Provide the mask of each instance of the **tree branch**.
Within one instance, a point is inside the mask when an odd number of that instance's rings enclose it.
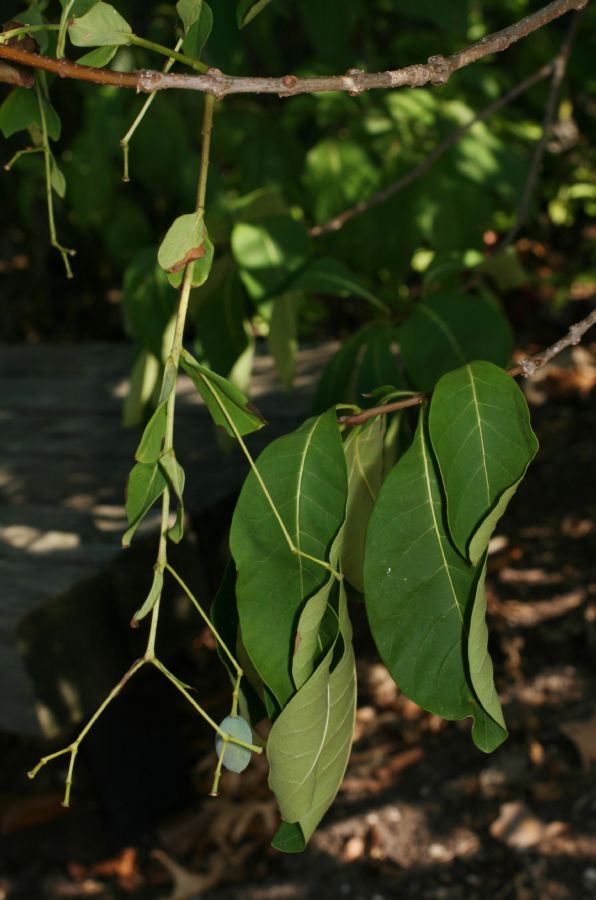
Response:
[[[477,123],[487,118],[540,81],[552,74],[555,63],[553,61],[545,65],[509,90],[479,112],[465,124],[453,130],[415,167],[387,186],[381,189],[368,198],[343,211],[325,223],[311,228],[309,234],[314,237],[338,231],[350,220],[385,202],[394,195],[407,187],[424,174]]]
[[[346,75],[299,78],[293,75],[259,78],[226,75],[214,68],[202,75],[173,74],[152,70],[124,73],[82,66],[64,59],[58,60],[32,54],[14,47],[0,44],[0,57],[20,64],[53,72],[59,76],[125,88],[148,93],[159,90],[176,89],[192,90],[212,94],[218,99],[238,93],[278,94],[281,98],[324,91],[342,91],[354,96],[371,89],[392,89],[406,86],[419,87],[428,84],[444,84],[454,72],[488,55],[502,51],[569,11],[583,9],[589,0],[554,0],[540,10],[499,31],[492,34],[447,57],[440,55],[432,55],[426,63],[407,66],[399,69],[375,73],[366,73],[352,68]]]
[[[596,307],[589,315],[579,322],[571,326],[567,334],[552,345],[537,354],[523,360],[517,365],[507,370],[512,377],[522,376],[529,377],[568,347],[579,344],[583,335],[596,323]],[[338,419],[339,424],[354,426],[361,424],[378,415],[385,415],[398,410],[422,404],[431,398],[431,393],[421,393],[407,398],[367,409],[358,414],[342,416]]]
[[[541,137],[535,148],[517,212],[515,222],[504,236],[492,249],[491,257],[503,251],[515,241],[528,215],[532,195],[536,187],[540,172],[544,154],[557,114],[558,100],[562,83],[567,67],[571,51],[583,13],[581,10],[574,15],[560,50],[553,62],[553,71],[551,85],[544,113]]]

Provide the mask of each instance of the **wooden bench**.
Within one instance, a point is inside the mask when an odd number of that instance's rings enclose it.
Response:
[[[91,344],[87,345],[0,346],[0,729],[23,734],[54,736],[85,717],[141,649],[143,636],[128,629],[129,617],[142,599],[154,559],[158,512],[146,519],[130,551],[121,551],[120,538],[127,525],[123,505],[124,487],[140,431],[121,427],[121,408],[131,362],[131,348],[125,345]],[[239,450],[223,454],[207,413],[189,380],[181,377],[178,388],[175,448],[186,473],[186,504],[193,516],[235,492],[248,470]],[[271,423],[247,441],[256,455],[268,441],[295,428],[308,414],[319,373],[337,347],[328,344],[299,353],[295,391],[285,393],[268,356],[257,354],[250,397]],[[174,550],[176,566],[201,594],[206,590],[206,580],[192,527],[185,541]],[[166,634],[185,627],[187,612],[180,612],[177,622],[164,623]],[[186,610],[170,584],[167,599],[172,610]]]

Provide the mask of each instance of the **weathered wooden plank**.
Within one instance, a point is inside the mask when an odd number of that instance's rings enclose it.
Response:
[[[121,589],[119,572],[129,571],[138,551],[121,551],[120,536],[125,527],[124,487],[140,431],[121,427],[121,406],[133,352],[126,345],[94,344],[79,346],[0,346],[0,693],[0,728],[30,733],[55,730],[73,721],[112,677],[116,659],[106,664],[105,647],[113,648],[105,621],[105,593],[122,594],[125,605],[139,595],[139,584]],[[176,448],[187,475],[186,503],[194,514],[222,499],[239,487],[248,467],[237,447],[223,455],[207,412],[189,379],[181,378],[177,390]],[[295,392],[287,393],[281,387],[270,358],[260,354],[256,356],[251,396],[269,421],[269,426],[247,440],[255,456],[269,440],[296,427],[309,411],[316,378],[335,348],[334,344],[304,350],[299,354]],[[138,544],[145,555],[135,577],[142,580],[150,570],[160,513],[154,512],[140,528]],[[68,625],[60,639],[60,652],[43,649],[48,624],[59,614]],[[199,561],[196,548],[178,547],[186,577],[192,579]],[[91,653],[99,654],[91,678],[78,671]],[[79,697],[70,713],[63,693]],[[59,684],[67,670],[68,690]]]

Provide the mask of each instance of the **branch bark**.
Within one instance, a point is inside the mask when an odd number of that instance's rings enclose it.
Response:
[[[432,55],[426,63],[412,65],[393,70],[375,73],[366,73],[353,68],[344,75],[299,78],[293,75],[260,78],[227,75],[213,68],[203,75],[172,74],[153,70],[141,70],[130,74],[82,66],[64,59],[58,60],[34,54],[6,45],[0,45],[0,57],[18,64],[53,72],[60,76],[149,93],[160,90],[178,89],[191,90],[212,94],[219,100],[229,95],[242,93],[275,94],[282,98],[325,91],[342,91],[354,96],[371,89],[393,89],[406,86],[419,87],[430,83],[437,85],[444,84],[453,73],[491,54],[504,51],[513,44],[570,11],[583,9],[589,0],[554,0],[540,10],[499,31],[489,35],[450,56]]]
[[[579,322],[571,326],[567,334],[552,345],[529,358],[524,359],[517,365],[507,370],[512,377],[522,376],[529,377],[568,347],[579,344],[583,336],[590,328],[596,324],[596,307],[589,315]],[[338,424],[354,426],[361,424],[378,415],[385,415],[406,408],[422,404],[431,398],[431,393],[420,393],[407,398],[367,409],[357,414],[339,417]]]

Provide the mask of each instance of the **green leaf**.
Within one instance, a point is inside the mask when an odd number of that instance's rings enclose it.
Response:
[[[235,437],[237,431],[242,436],[260,429],[266,422],[258,411],[238,389],[228,381],[200,364],[187,352],[183,350],[181,357],[181,365],[192,381],[205,403],[215,424],[224,428],[230,436]]]
[[[267,744],[267,756],[270,767],[269,785],[274,793],[283,818],[287,822],[298,822],[306,843],[335,797],[343,779],[349,756],[354,726],[356,702],[356,683],[354,657],[351,642],[351,629],[347,615],[344,592],[340,601],[340,619],[337,646],[330,650],[313,675],[289,702],[273,725]],[[340,659],[333,670],[334,649]]]
[[[307,293],[315,293],[326,294],[343,297],[360,297],[379,310],[386,311],[387,307],[381,300],[361,285],[356,277],[345,264],[338,260],[327,258],[320,258],[310,262],[295,278],[291,283],[291,290]]]
[[[86,14],[93,6],[97,4],[98,0],[59,0],[63,9],[67,7],[70,15],[76,17],[80,17]]]
[[[281,292],[307,260],[311,253],[310,239],[304,226],[288,215],[277,215],[265,218],[253,223],[243,222],[236,224],[232,232],[231,242],[233,252],[238,264],[243,281],[250,295],[258,301]]]
[[[403,386],[403,380],[398,364],[396,341],[396,329],[389,325],[373,322],[365,326],[350,337],[326,366],[317,389],[314,406],[316,411],[338,402],[355,403],[362,406],[373,405],[376,401],[374,397],[363,397],[383,385]]]
[[[246,748],[230,742],[226,744],[223,754],[223,767],[235,773],[240,773],[246,769],[250,761],[252,752]],[[226,716],[219,726],[225,733],[246,743],[253,743],[252,730],[249,723],[240,716]],[[220,757],[224,746],[223,738],[216,733],[215,744],[217,756]]]
[[[156,263],[154,248],[149,248],[140,251],[134,256],[124,275],[123,290],[123,298],[125,325],[127,332],[153,354],[157,360],[164,360],[169,350],[164,348],[164,337],[175,316],[176,302],[176,295],[169,285],[166,275]]]
[[[294,823],[282,822],[279,827],[272,841],[272,847],[282,852],[291,853],[302,852],[306,846],[306,842],[301,828],[298,823]]]
[[[240,28],[244,27],[246,25],[269,4],[270,0],[238,0],[237,7],[237,21]]]
[[[124,427],[138,426],[143,420],[146,407],[154,393],[159,377],[160,365],[155,356],[143,349],[134,362],[130,377],[130,383],[129,390],[123,405],[122,422]]]
[[[50,179],[52,188],[60,198],[64,198],[66,191],[66,180],[62,171],[59,167],[52,153],[51,158],[51,175]]]
[[[130,472],[127,485],[126,510],[129,526],[122,539],[123,546],[128,546],[140,523],[155,503],[162,495],[167,486],[167,481],[162,471],[157,463],[137,463]]]
[[[475,362],[442,376],[433,392],[429,420],[429,430],[434,452],[438,462],[446,495],[449,530],[454,543],[463,556],[468,556],[475,565],[483,553],[490,536],[483,528],[481,543],[477,540],[471,553],[470,542],[499,499],[511,488],[519,483],[539,446],[530,425],[529,412],[524,396],[513,379],[502,369],[488,362]]]
[[[200,17],[203,5],[203,0],[179,0],[176,4],[176,10],[178,15],[182,21],[185,33],[191,28],[191,27]]]
[[[168,529],[168,537],[173,543],[178,544],[182,539],[184,535],[184,522],[185,512],[183,503],[179,503],[176,513],[175,523]]]
[[[173,222],[165,236],[158,250],[158,262],[160,266],[168,275],[170,283],[175,287],[180,287],[186,266],[193,263],[192,287],[199,287],[207,280],[213,260],[214,249],[207,232],[201,211],[180,216]]]
[[[333,587],[338,583],[334,575],[329,574],[327,580],[317,592],[308,599],[300,615],[297,628],[291,669],[293,682],[298,691],[312,675],[322,655],[329,649],[324,638],[323,620],[328,610]],[[332,616],[335,620],[335,632],[337,632],[337,617],[332,611]]]
[[[182,52],[194,58],[200,58],[204,47],[211,33],[213,26],[213,15],[210,7],[206,2],[202,2],[200,12],[198,17],[190,26],[187,30],[182,46]]]
[[[297,616],[305,600],[319,590],[327,580],[329,572],[319,563],[292,552],[278,520],[255,474],[251,471],[244,484],[233,516],[230,540],[231,551],[238,571],[237,598],[243,641],[259,675],[274,694],[282,706],[294,692],[291,665]],[[347,487],[345,459],[335,412],[330,410],[320,416],[306,421],[299,429],[272,442],[263,452],[256,463],[259,474],[295,546],[318,560],[328,560],[331,544],[344,519]]]
[[[16,133],[27,129],[35,125],[41,130],[42,126],[36,94],[33,90],[17,87],[11,91],[0,107],[0,130],[6,139]],[[59,140],[61,129],[60,120],[52,105],[44,99],[44,108],[49,136],[51,140]]]
[[[375,166],[365,149],[355,141],[326,138],[309,151],[306,161],[305,179],[315,219],[319,223],[324,222],[373,192],[378,186],[378,166]]]
[[[116,54],[119,48],[115,45],[105,45],[90,51],[77,59],[77,64],[93,67],[102,68],[108,65],[112,60]]]
[[[135,454],[135,458],[137,462],[148,463],[156,462],[162,454],[166,435],[167,407],[167,403],[162,401],[155,411],[145,428],[140,442]]]
[[[135,613],[131,622],[131,627],[136,628],[139,622],[149,614],[160,598],[162,593],[164,578],[164,573],[162,568],[156,566],[154,569],[153,581],[147,597],[143,604]]]
[[[240,387],[232,374],[241,358],[249,351],[251,358],[255,340],[250,333],[247,320],[248,312],[245,292],[239,277],[237,267],[229,255],[215,262],[209,281],[208,286],[217,288],[208,292],[207,286],[197,293],[198,308],[193,316],[197,335],[195,346],[200,362],[224,377],[228,377]]]
[[[498,695],[495,688],[492,661],[488,652],[488,629],[486,623],[486,610],[487,606],[485,588],[486,554],[482,561],[480,577],[478,581],[470,620],[468,646],[468,660],[471,682],[477,697],[488,715],[474,724],[476,728],[484,730],[484,734],[476,735],[476,740],[479,746],[492,746],[500,744],[507,736],[507,732]]]
[[[418,305],[399,331],[399,342],[402,355],[407,371],[417,388],[423,391],[430,391],[442,375],[473,360],[484,359],[504,368],[510,360],[513,344],[512,332],[506,319],[494,304],[481,297],[453,293],[436,295]]]
[[[103,2],[97,2],[85,15],[72,19],[68,29],[70,39],[74,46],[87,47],[125,45],[129,43],[129,37],[132,33],[131,27],[112,5]]]
[[[365,424],[352,429],[344,444],[348,473],[348,496],[340,559],[340,568],[350,583],[360,592],[364,592],[363,571],[366,528],[383,480],[385,424],[381,416]]]
[[[423,409],[412,447],[400,458],[384,482],[368,525],[364,571],[365,601],[371,630],[381,657],[402,691],[422,707],[448,719],[476,718],[473,738],[483,750],[492,750],[503,738],[492,744],[481,744],[483,728],[487,715],[475,696],[467,668],[468,625],[476,595],[479,571],[464,560],[451,543],[444,523],[445,513],[438,471],[427,434],[426,414]]]
[[[297,320],[298,306],[301,299],[299,295],[287,293],[275,298],[268,337],[268,347],[285,389],[290,390],[293,383],[298,346],[297,333]]]
[[[182,503],[185,479],[184,471],[176,459],[174,451],[171,449],[159,459],[159,464],[166,476],[170,486],[177,500]]]

